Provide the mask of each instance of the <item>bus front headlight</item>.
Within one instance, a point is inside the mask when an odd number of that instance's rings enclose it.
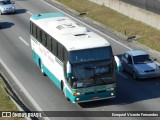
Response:
[[[78,92],[76,92],[72,94],[74,95],[72,96],[78,96],[82,93]]]

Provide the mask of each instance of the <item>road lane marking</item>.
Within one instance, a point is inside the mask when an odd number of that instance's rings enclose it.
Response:
[[[109,36],[94,28],[79,20],[70,15],[59,9],[55,7],[43,0],[40,0],[43,2],[57,10],[67,15],[73,19],[88,27],[93,29],[93,30],[106,37],[107,37],[113,41],[128,49],[131,50],[133,49],[125,45],[120,42]]]
[[[28,13],[32,16],[34,14],[29,11],[26,12]]]
[[[17,37],[27,46],[29,46],[29,44],[21,37]]]

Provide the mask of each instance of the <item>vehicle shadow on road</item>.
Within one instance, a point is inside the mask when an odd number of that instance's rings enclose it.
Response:
[[[16,9],[16,13],[14,14],[23,14],[27,12],[27,9]]]
[[[10,28],[14,25],[16,25],[14,23],[10,22],[0,22],[0,30]]]

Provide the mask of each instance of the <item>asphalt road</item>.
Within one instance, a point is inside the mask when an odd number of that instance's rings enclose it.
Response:
[[[32,104],[26,102],[26,106],[36,108],[33,110],[46,111],[160,111],[160,78],[149,79],[141,81],[137,81],[133,80],[131,76],[127,73],[117,73],[117,98],[110,100],[97,101],[88,103],[74,104],[64,99],[64,97],[62,93],[47,77],[43,77],[39,69],[33,61],[31,54],[30,38],[29,33],[29,19],[32,14],[52,12],[57,12],[58,10],[51,6],[40,0],[17,0],[15,5],[17,10],[17,14],[13,14],[0,16],[0,23],[2,27],[0,31],[0,61],[6,70],[10,75],[15,82],[10,81],[12,87],[18,87],[19,93],[26,95]],[[120,55],[129,48],[114,40],[114,36],[105,35],[90,27],[89,29],[99,34],[108,40],[111,44],[115,55]],[[102,118],[93,117],[87,117],[83,118],[79,116],[76,120],[97,120],[115,119],[114,117],[107,118],[101,117]],[[67,120],[76,119],[72,117],[63,118],[48,118],[51,119],[55,119],[59,120],[63,119]],[[120,118],[122,119],[136,119],[145,120],[150,118],[144,118],[145,117],[138,118],[130,117],[132,118]],[[25,102],[24,97],[20,98]],[[78,22],[82,23],[78,19],[77,23]],[[159,119],[157,118],[152,118],[150,119]]]

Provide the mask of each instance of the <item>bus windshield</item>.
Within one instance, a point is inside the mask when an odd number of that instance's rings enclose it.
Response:
[[[71,50],[70,55],[69,59],[70,63],[78,63],[82,62],[95,61],[100,60],[111,59],[113,55],[112,54],[112,50],[110,46],[108,47],[97,48],[91,49],[82,50],[72,51]]]
[[[71,63],[73,83],[73,88],[90,87],[92,86],[107,85],[107,84],[115,82],[114,78],[113,80],[113,76],[114,72],[113,71],[114,67],[112,58],[113,58],[111,53],[112,53],[111,49],[110,47],[108,47],[103,48],[94,49],[79,51],[79,54],[77,50],[76,52],[70,54],[71,58]]]
[[[113,78],[113,73],[114,75],[113,71],[114,67],[113,69],[113,61],[111,60],[105,60],[101,61],[88,62],[82,63],[76,63],[71,65],[72,67],[72,76],[74,83],[73,81],[73,86],[74,88],[87,87],[103,85],[105,85],[115,82],[115,80]]]

